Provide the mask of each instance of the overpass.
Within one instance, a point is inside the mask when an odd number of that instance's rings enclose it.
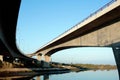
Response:
[[[9,0],[0,0],[0,59],[1,57],[0,61],[1,60],[5,59],[9,61],[9,60],[12,61],[16,59],[16,58],[19,59],[20,59],[25,62],[28,63],[32,64],[32,61],[36,59],[30,58],[21,53],[16,45],[16,28],[18,15],[20,6],[21,0],[17,0],[13,1]]]
[[[87,18],[73,27],[69,30],[64,33],[53,40],[45,45],[40,49],[31,55],[37,55],[40,60],[41,55],[44,55],[47,62],[51,61],[50,60],[50,56],[56,52],[60,50],[66,49],[69,48],[78,47],[97,46],[103,46],[112,47],[114,52],[115,57],[119,72],[120,75],[120,36],[120,0],[112,0],[111,2],[106,5],[98,11],[91,15]],[[15,40],[16,32],[17,18],[18,16],[19,8],[21,0],[9,1],[11,0],[1,0],[0,3],[0,55],[7,56],[11,56],[14,58],[20,58],[26,61],[31,63],[34,59],[28,57],[22,54],[19,50],[16,45],[16,38]]]
[[[118,67],[120,67],[120,55],[117,53],[120,53],[120,0],[113,0],[107,4],[103,7],[91,15],[81,22],[77,24],[67,31],[62,34],[45,45],[39,49],[39,50],[34,53],[29,55],[30,56],[37,56],[39,60],[41,60],[41,56],[43,56],[45,57],[45,61],[49,62],[50,60],[50,56],[56,52],[60,50],[67,49],[67,48],[80,47],[86,47],[90,46],[95,47],[112,47],[113,49],[116,60]]]

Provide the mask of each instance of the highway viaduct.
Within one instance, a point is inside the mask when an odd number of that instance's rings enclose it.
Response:
[[[112,47],[114,52],[115,57],[119,72],[120,73],[120,34],[120,0],[112,0],[112,4],[110,3],[105,6],[105,8],[102,8],[97,12],[92,15],[91,16],[80,23],[79,23],[73,27],[69,30],[64,33],[50,42],[34,53],[31,55],[37,55],[40,59],[41,55],[44,55],[47,62],[51,61],[50,60],[50,56],[56,52],[60,50],[66,49],[69,48],[78,47],[97,46],[99,47],[102,46]],[[0,55],[7,56],[11,56],[15,58],[17,57],[25,60],[32,61],[33,59],[26,56],[21,53],[16,45],[16,38],[15,40],[16,34],[16,29],[17,21],[19,10],[19,8],[21,0],[9,1],[11,0],[1,0],[0,3]]]
[[[32,61],[36,59],[30,58],[20,52],[16,44],[16,30],[18,15],[20,6],[21,0],[13,0],[15,1],[7,0],[0,0],[0,60],[4,60],[5,59],[11,62],[16,59],[20,59],[25,62],[29,64],[29,63],[32,64]]]
[[[58,51],[69,48],[80,47],[112,47],[114,53],[118,68],[120,67],[120,34],[120,0],[111,0],[113,1],[107,4],[103,7],[97,11],[81,22],[74,26],[70,29],[59,36],[48,43],[42,47],[37,51],[35,53],[28,55],[31,56],[37,56],[40,61],[42,56],[43,57],[45,58],[45,61],[50,62],[50,59],[51,55]]]

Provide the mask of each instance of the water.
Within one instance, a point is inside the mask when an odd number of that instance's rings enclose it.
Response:
[[[14,76],[4,77],[0,77],[0,80],[119,80],[118,71],[116,70],[108,70],[110,71],[105,70],[101,71],[102,70],[92,71],[93,70],[89,71],[77,72],[61,73],[57,74],[59,73],[56,74],[50,74],[36,75],[38,76],[35,75],[27,77],[25,76],[27,75],[23,76]]]
[[[100,71],[102,70],[99,70],[95,71],[91,71],[77,72],[73,72],[61,74],[54,75],[50,75],[38,76],[33,79],[37,80],[119,80],[118,71],[117,70],[113,70],[107,71],[108,70]]]

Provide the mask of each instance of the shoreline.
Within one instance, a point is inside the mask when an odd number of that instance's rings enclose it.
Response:
[[[33,76],[48,74],[48,75],[55,74],[62,74],[71,72],[75,72],[88,71],[90,70],[97,71],[92,69],[86,70],[82,69],[84,70],[78,69],[80,70],[76,69],[78,70],[74,69],[70,69],[58,68],[8,68],[6,69],[0,69],[0,78],[9,77],[19,77],[17,78],[22,77],[22,78],[25,77],[35,77]]]
[[[53,68],[8,68],[6,69],[0,69],[0,77],[11,76],[29,76],[27,77],[32,76],[45,74],[58,74],[67,73],[71,71],[67,69]]]

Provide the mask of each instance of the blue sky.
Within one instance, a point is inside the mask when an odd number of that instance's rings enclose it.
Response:
[[[99,48],[100,47],[91,47],[93,48],[89,47],[85,48],[87,47],[80,47],[82,48],[78,48],[68,49],[57,52],[53,55],[52,56],[52,61],[62,62],[69,63],[84,63],[88,64],[86,63],[93,64],[115,64],[114,56],[112,50],[112,48],[105,47],[107,48],[103,47]]]
[[[17,28],[17,34],[16,38],[18,47],[22,53],[27,54],[32,53],[39,49],[40,49],[40,47],[44,45],[58,36],[75,25],[88,16],[92,13],[99,9],[100,8],[107,3],[111,1],[112,0],[89,0],[91,1],[85,0],[22,0],[19,14]],[[61,60],[60,55],[60,53],[55,53],[58,55],[53,55],[53,60]],[[67,50],[68,51],[70,51],[66,53],[71,53],[75,51],[76,50],[71,51]],[[81,51],[81,54],[83,50],[79,49],[77,49],[77,51]],[[99,54],[100,53],[104,53],[105,52],[101,52],[97,50]],[[101,51],[105,51],[107,50],[103,50]],[[61,54],[63,53],[65,52],[61,52]],[[92,52],[91,52],[89,53],[94,53]],[[105,59],[104,57],[103,60]],[[69,58],[68,61],[70,60]],[[80,53],[79,55],[81,55]],[[113,55],[112,56],[113,58]]]

